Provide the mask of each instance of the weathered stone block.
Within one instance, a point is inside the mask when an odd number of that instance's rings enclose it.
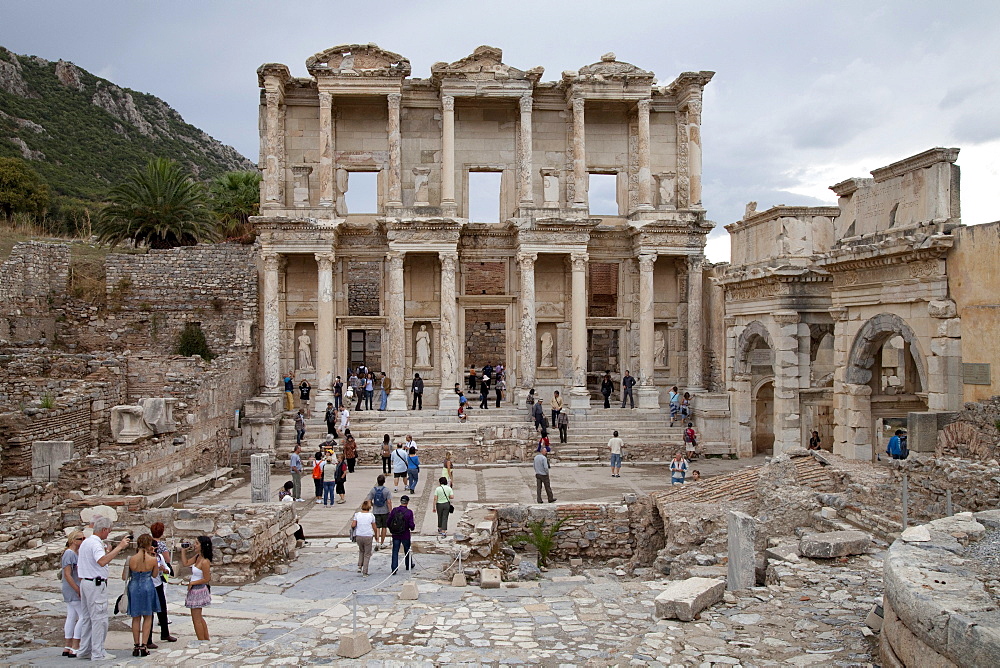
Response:
[[[356,632],[346,633],[341,635],[340,645],[338,646],[337,655],[342,657],[354,659],[363,656],[371,651],[372,647],[366,631],[360,630]]]
[[[419,596],[419,592],[416,583],[412,581],[408,581],[402,584],[399,596],[399,600],[418,600]]]
[[[502,580],[502,573],[500,569],[491,569],[482,569],[480,577],[480,584],[481,588],[486,589],[500,588]]]
[[[755,573],[756,561],[754,549],[757,531],[756,520],[748,514],[738,511],[729,511],[728,516],[728,575],[726,588],[730,590],[737,590],[749,588],[756,584],[756,577]]]
[[[722,600],[726,587],[726,582],[721,579],[716,579],[695,577],[680,581],[673,582],[654,599],[656,618],[667,619],[678,619],[682,621],[693,621],[696,615],[706,608]]]
[[[865,553],[869,547],[871,540],[868,534],[861,531],[848,530],[822,533],[807,534],[800,539],[800,551],[803,556],[814,558],[832,558]]]

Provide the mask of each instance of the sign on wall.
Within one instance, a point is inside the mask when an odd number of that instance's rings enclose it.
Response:
[[[991,385],[990,363],[963,363],[963,383],[977,385]]]

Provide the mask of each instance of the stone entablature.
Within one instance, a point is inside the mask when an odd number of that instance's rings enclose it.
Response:
[[[838,207],[802,207],[776,206],[762,212],[754,212],[755,203],[749,203],[745,217],[741,221],[725,226],[731,236],[732,254],[728,274],[737,273],[758,265],[775,266],[808,266],[814,255],[827,251],[834,243],[833,222],[841,213]]]

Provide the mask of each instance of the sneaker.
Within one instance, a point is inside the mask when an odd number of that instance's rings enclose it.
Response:
[[[304,499],[300,498],[296,499],[297,502],[304,502]]]
[[[316,500],[315,503],[317,504],[321,504],[323,503],[322,500]]]
[[[357,570],[358,573],[361,573],[362,572],[362,568],[360,567],[358,567]]]

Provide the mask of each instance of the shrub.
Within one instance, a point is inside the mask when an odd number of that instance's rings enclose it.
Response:
[[[535,547],[538,551],[537,565],[541,568],[547,566],[547,560],[556,543],[555,538],[566,519],[561,519],[547,527],[544,521],[531,522],[528,526],[529,533],[514,537],[510,542],[514,544],[527,543]]]
[[[205,361],[210,361],[214,356],[209,349],[205,335],[199,324],[190,322],[185,324],[184,328],[178,338],[178,342],[176,352],[178,355],[187,356],[200,355]]]

